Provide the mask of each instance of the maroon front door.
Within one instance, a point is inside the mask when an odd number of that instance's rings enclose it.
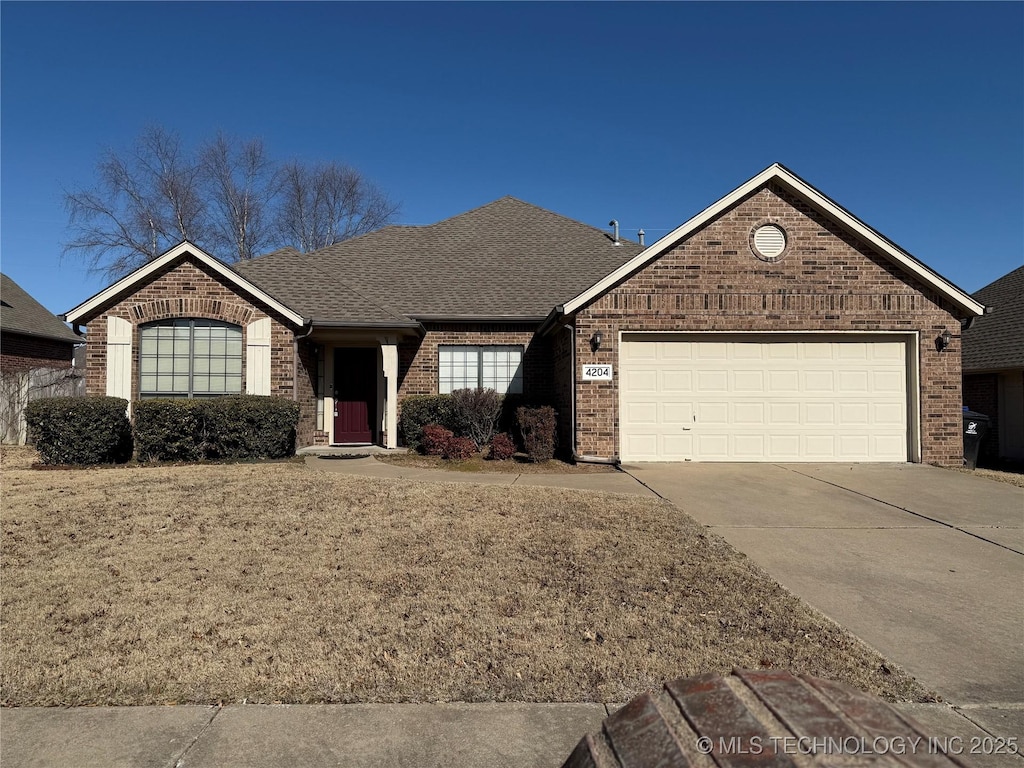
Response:
[[[335,350],[334,369],[334,443],[370,443],[374,441],[374,423],[376,419],[378,354],[376,348],[339,348]]]

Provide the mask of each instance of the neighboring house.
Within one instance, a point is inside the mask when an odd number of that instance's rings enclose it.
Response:
[[[963,340],[964,404],[973,410],[986,414],[992,419],[992,431],[982,444],[983,456],[988,459],[1024,461],[1024,265],[973,294],[975,299],[991,307],[991,313],[976,319],[962,333]]]
[[[301,445],[359,442],[399,445],[397,413],[403,398],[481,385],[555,404],[559,413],[561,444],[584,459],[730,461],[921,461],[949,466],[962,464],[959,321],[982,313],[985,307],[780,165],[773,165],[648,247],[508,197],[429,226],[393,226],[305,255],[288,249],[230,267],[185,242],[66,313],[69,323],[88,326],[88,391],[128,397],[195,396],[241,391],[290,397],[302,405],[298,439]]]
[[[29,400],[45,396],[76,394],[81,380],[72,370],[75,347],[84,342],[55,315],[49,312],[7,275],[0,275],[0,437],[4,443],[24,443],[26,439],[24,409]]]

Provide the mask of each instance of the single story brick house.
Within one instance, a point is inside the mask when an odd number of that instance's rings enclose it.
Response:
[[[992,431],[982,444],[983,455],[989,460],[1024,462],[1024,266],[1021,266],[974,293],[972,297],[991,308],[992,312],[968,325],[963,331],[963,376],[964,404],[992,418]]]
[[[508,197],[429,226],[393,226],[305,255],[289,249],[230,266],[185,242],[66,313],[68,322],[88,328],[87,377],[89,392],[127,397],[196,396],[238,391],[291,397],[302,405],[299,444],[374,443],[398,446],[398,414],[403,398],[481,385],[556,405],[562,446],[582,460],[660,461],[909,461],[958,466],[962,460],[960,321],[982,314],[985,307],[778,163],[755,176],[649,247]]]

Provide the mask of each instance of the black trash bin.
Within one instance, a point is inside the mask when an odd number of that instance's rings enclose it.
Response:
[[[990,429],[990,418],[986,415],[966,409],[963,412],[963,428],[964,456],[965,466],[972,470],[976,468],[981,442]]]

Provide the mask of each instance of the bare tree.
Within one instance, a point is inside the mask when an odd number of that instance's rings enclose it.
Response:
[[[108,149],[97,164],[98,186],[93,189],[65,193],[65,202],[74,236],[65,246],[65,253],[82,253],[88,260],[91,268],[105,272],[110,277],[117,277],[151,260],[171,246],[185,239],[199,241],[205,238],[205,204],[200,187],[199,170],[196,164],[183,156],[178,136],[159,127],[150,127],[142,133],[130,154],[124,156]]]
[[[278,207],[277,224],[278,239],[304,252],[312,251],[379,228],[385,224],[397,213],[398,207],[387,196],[355,169],[338,163],[319,164],[309,167],[293,161],[283,166],[281,170],[280,202]]]
[[[230,251],[236,260],[251,259],[261,254],[272,242],[273,234],[267,213],[274,200],[277,187],[277,175],[260,139],[234,141],[219,132],[214,140],[205,145],[200,154],[202,174],[210,190],[209,200],[216,213],[211,222],[211,244],[226,255]]]
[[[278,167],[258,139],[240,140],[219,134],[192,153],[184,150],[179,135],[161,127],[146,128],[129,153],[105,150],[97,165],[97,184],[93,188],[65,192],[70,234],[63,253],[83,256],[91,268],[115,280],[186,239],[227,260],[248,259],[288,245],[306,252],[382,227],[397,213],[398,206],[355,169],[335,162],[308,166],[294,161]]]

